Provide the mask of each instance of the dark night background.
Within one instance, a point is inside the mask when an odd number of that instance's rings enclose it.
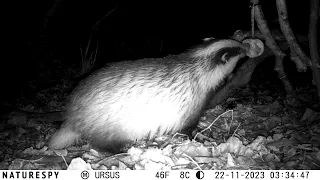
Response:
[[[71,78],[65,70],[80,68],[81,63],[80,46],[85,47],[92,32],[92,49],[99,43],[98,57],[94,67],[96,69],[109,62],[125,60],[131,60],[148,57],[161,57],[171,54],[178,54],[192,46],[201,43],[202,39],[207,37],[224,38],[230,36],[238,29],[245,31],[250,30],[251,26],[250,17],[250,0],[202,1],[181,1],[177,2],[151,1],[137,2],[133,1],[120,3],[103,0],[83,0],[79,1],[69,0],[62,0],[52,17],[46,17],[46,13],[53,5],[53,1],[37,0],[39,1],[24,1],[22,5],[15,2],[7,7],[9,11],[5,17],[3,39],[3,54],[1,64],[1,103],[14,104],[17,99],[23,97],[32,97],[36,92],[59,83],[62,79]],[[296,1],[288,0],[287,4],[290,22],[295,33],[306,34],[308,31],[309,1]],[[261,0],[261,4],[270,29],[278,28],[275,1],[267,0]],[[108,12],[116,7],[115,11],[103,20],[97,30],[92,30],[93,25]],[[268,71],[272,71],[272,65],[271,67]],[[31,87],[30,82],[33,82]]]

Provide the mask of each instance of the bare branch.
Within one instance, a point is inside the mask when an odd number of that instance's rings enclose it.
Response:
[[[320,63],[318,49],[318,44],[317,40],[318,40],[317,34],[318,30],[317,29],[317,25],[319,17],[318,15],[319,13],[319,0],[310,0],[310,15],[309,34],[309,42],[310,54],[312,63],[311,68],[312,68],[314,84],[317,86],[317,94],[319,101],[320,99],[320,68],[319,61]]]
[[[309,58],[302,50],[299,44],[298,44],[293,32],[290,26],[290,24],[288,20],[288,15],[286,7],[286,1],[284,0],[276,0],[276,3],[278,12],[278,16],[281,30],[286,38],[291,49],[293,49],[300,58],[302,62],[303,63],[296,63],[297,67],[297,70],[300,72],[305,72],[307,68],[307,64],[308,65],[312,64],[309,62],[311,62]],[[300,65],[303,64],[303,66],[297,66]],[[298,59],[294,59],[292,60],[296,60]]]
[[[283,59],[285,55],[282,51],[278,46],[271,34],[271,33],[267,25],[267,23],[265,19],[260,5],[256,5],[255,8],[255,18],[258,25],[259,30],[260,30],[265,38],[264,38],[266,41],[266,45],[272,50],[276,57],[276,62],[275,69],[278,73],[278,76],[284,85],[287,92],[288,93],[293,92],[293,88],[284,71],[283,64]]]

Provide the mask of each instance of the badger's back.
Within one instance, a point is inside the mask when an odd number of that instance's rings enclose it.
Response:
[[[66,109],[65,116],[66,120],[62,127],[53,137],[49,145],[50,148],[57,149],[63,148],[69,146],[81,137],[88,139],[93,145],[99,148],[108,148],[117,149],[128,143],[148,137],[151,138],[155,136],[179,131],[185,127],[198,122],[198,116],[201,110],[204,106],[208,95],[233,68],[236,62],[227,62],[220,64],[221,59],[228,51],[219,51],[222,47],[215,49],[202,49],[179,55],[158,59],[144,59],[136,61],[129,61],[112,64],[96,72],[80,83],[70,96],[70,100]],[[236,57],[236,61],[244,55],[241,48],[234,50],[235,54],[226,54],[232,58]],[[235,47],[240,46],[237,43]],[[213,52],[204,52],[204,50]]]

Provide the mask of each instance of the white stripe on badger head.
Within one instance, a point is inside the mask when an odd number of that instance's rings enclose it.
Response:
[[[206,58],[209,56],[213,55],[220,49],[230,47],[239,47],[245,49],[247,49],[247,47],[241,43],[237,41],[229,39],[223,39],[225,40],[221,40],[214,42],[206,47],[197,49],[192,55],[192,57],[197,58]]]
[[[232,57],[227,61],[223,64],[220,64],[214,68],[214,70],[207,73],[200,77],[199,81],[204,83],[200,83],[200,84],[204,90],[215,89],[224,78],[232,72],[237,63],[239,59],[245,56],[245,54],[239,54],[239,55]]]

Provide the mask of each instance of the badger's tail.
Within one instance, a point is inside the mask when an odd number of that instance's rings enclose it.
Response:
[[[49,148],[52,149],[60,149],[71,146],[73,144],[79,140],[81,135],[73,130],[67,127],[63,127],[57,131],[52,137],[49,143]]]

